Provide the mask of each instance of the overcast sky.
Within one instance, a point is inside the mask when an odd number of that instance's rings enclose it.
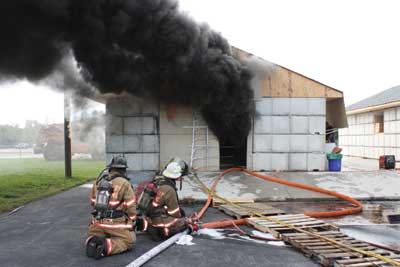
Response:
[[[398,14],[400,9],[400,1],[337,0],[333,1],[313,0],[245,0],[180,0],[181,9],[189,13],[196,21],[208,23],[212,28],[221,33],[233,45],[268,60],[293,70],[344,92],[346,106],[381,91],[400,84],[399,66],[400,62],[400,18]],[[61,121],[63,117],[62,112],[63,99],[61,95],[42,88],[37,88],[25,82],[0,87],[0,124],[11,123],[23,125],[24,119],[34,119],[51,122]]]

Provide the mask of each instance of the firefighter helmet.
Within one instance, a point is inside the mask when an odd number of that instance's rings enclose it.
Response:
[[[171,160],[166,166],[162,173],[162,175],[168,178],[172,179],[176,179],[182,176],[184,176],[188,174],[188,166],[186,162],[181,159],[177,157],[176,157],[172,159]]]
[[[121,155],[117,156],[114,156],[111,161],[107,166],[107,168],[117,168],[124,169],[128,168],[126,159],[122,156]]]

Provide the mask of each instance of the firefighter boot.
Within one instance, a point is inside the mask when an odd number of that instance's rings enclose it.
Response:
[[[104,237],[100,237],[94,236],[96,237],[93,237],[88,241],[86,249],[86,253],[88,257],[92,257],[96,259],[99,259],[106,256],[106,241]]]
[[[147,231],[150,235],[150,238],[154,241],[161,241],[163,238],[163,233],[162,229],[150,226],[149,226],[147,230]]]

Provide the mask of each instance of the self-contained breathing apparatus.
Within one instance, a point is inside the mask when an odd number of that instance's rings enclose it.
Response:
[[[158,188],[156,184],[152,182],[148,182],[144,187],[142,192],[139,197],[138,202],[138,207],[146,216],[150,216],[152,207],[151,206],[154,199],[157,193]]]
[[[113,193],[112,179],[118,177],[122,177],[129,180],[126,176],[126,169],[128,168],[126,160],[123,156],[114,156],[106,168],[101,171],[96,180],[96,196],[94,204],[95,211],[91,214],[97,219],[110,218],[116,218],[124,216],[124,212],[116,210],[110,206],[110,200]],[[118,174],[113,177],[109,172],[113,169],[118,170]],[[108,170],[108,172],[105,171]]]
[[[96,195],[94,205],[94,210],[91,214],[98,220],[106,218],[116,218],[124,216],[124,212],[116,210],[110,206],[110,200],[113,193],[112,179],[114,179],[105,171],[109,168],[105,168],[107,169],[102,170],[96,180]],[[122,174],[117,176],[126,178]]]
[[[95,215],[96,219],[101,219],[109,217],[113,212],[112,208],[111,210],[109,204],[111,196],[113,192],[113,191],[112,183],[108,180],[102,179],[97,185],[97,189],[95,202],[94,204],[95,212],[94,216]]]
[[[168,185],[174,188],[175,193],[177,189],[174,181],[172,181],[169,179],[161,179],[163,178],[150,182],[145,185],[141,194],[140,195],[137,203],[139,210],[143,212],[143,214],[149,217],[154,217],[162,215],[166,213],[166,211],[164,207],[154,207],[153,208],[152,203],[157,194],[158,190],[158,188],[162,185]]]
[[[168,185],[175,189],[176,197],[178,199],[176,184],[176,180],[183,176],[188,175],[188,166],[186,162],[177,157],[176,158],[171,159],[162,172],[162,176],[160,176],[156,179],[148,183],[144,186],[143,190],[138,199],[138,207],[145,215],[150,217],[154,217],[162,215],[166,213],[165,207],[153,207],[152,203],[157,194],[158,188],[162,185]],[[182,188],[182,179],[180,179],[180,191]]]

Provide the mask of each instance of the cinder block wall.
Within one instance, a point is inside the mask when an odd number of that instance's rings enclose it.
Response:
[[[384,133],[375,133],[374,115],[381,112],[372,112],[352,115],[348,115],[349,128],[339,129],[339,143],[343,150],[344,155],[377,159],[382,155],[395,155],[396,159],[400,159],[400,107],[383,110],[384,120]]]
[[[129,171],[159,171],[173,156],[178,156],[189,162],[191,157],[192,145],[193,128],[189,128],[193,125],[193,112],[191,108],[178,106],[174,118],[168,118],[166,105],[161,105],[150,100],[145,100],[126,95],[112,97],[107,99],[106,108],[106,144],[107,162],[109,162],[114,155],[124,155],[128,161]],[[208,146],[206,150],[207,138],[207,133],[205,128],[196,129],[195,156],[193,167],[199,170],[219,170],[219,142],[210,130],[208,132]],[[197,126],[207,127],[200,115],[197,121]]]
[[[190,163],[193,141],[193,109],[189,107],[177,106],[174,114],[169,115],[168,117],[166,105],[162,104],[160,107],[160,156],[161,166],[165,166],[172,157],[177,156]],[[207,125],[200,115],[196,114],[195,126],[200,128],[195,128],[194,159],[192,167],[196,170],[201,171],[214,171],[219,170],[219,142],[212,132],[209,129],[207,134]]]
[[[326,161],[324,152],[325,144],[325,130],[326,98],[260,98],[255,100],[256,106],[256,113],[254,118],[253,129],[248,141],[248,166],[255,170],[298,170],[302,171],[309,170],[324,170]]]
[[[126,158],[128,162],[129,170],[134,171],[157,171],[159,168],[159,153],[160,149],[159,138],[159,104],[148,100],[144,100],[130,96],[125,95],[108,98],[106,104],[106,143],[107,163],[111,160],[112,156],[123,154]]]

